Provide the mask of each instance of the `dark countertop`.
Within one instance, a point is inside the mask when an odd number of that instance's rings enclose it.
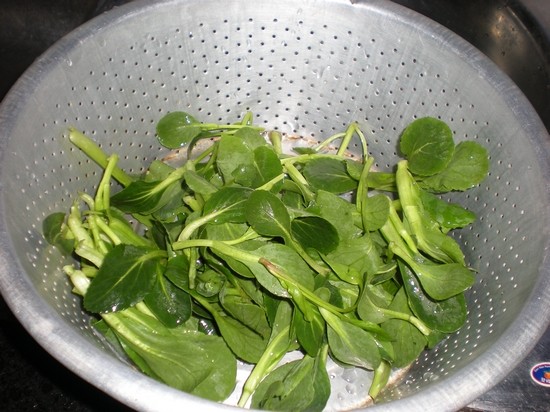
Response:
[[[525,93],[550,130],[550,11],[547,0],[508,1],[504,0],[464,0],[460,2],[449,0],[393,0],[399,3],[423,13],[453,30],[471,42],[503,68]],[[30,337],[0,297],[0,408],[4,411],[128,411],[129,409],[105,395],[58,363]],[[100,13],[130,0],[3,0],[0,15],[0,100],[32,61],[56,40],[82,23]],[[510,372],[509,376],[492,390],[471,404],[465,411],[550,411],[550,389],[536,384],[529,377],[530,368],[538,362],[550,361],[550,331],[547,332],[536,347],[518,367]],[[495,24],[501,24],[500,37],[491,37],[489,27]]]

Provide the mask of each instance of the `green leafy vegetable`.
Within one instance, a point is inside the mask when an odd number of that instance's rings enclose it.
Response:
[[[306,163],[303,172],[304,175],[310,184],[318,190],[324,190],[332,193],[341,194],[354,190],[357,186],[356,180],[352,179],[347,170],[346,162],[337,159],[320,157],[321,158],[314,158]]]
[[[426,117],[413,121],[404,131],[401,137],[400,144],[401,151],[409,160],[411,172],[421,176],[430,176],[443,170],[450,161],[454,151],[454,145],[452,132],[448,125],[442,121],[434,118]]]
[[[289,410],[322,411],[330,395],[330,382],[326,368],[327,346],[316,357],[305,356],[300,360],[293,361],[282,365],[261,382],[254,394],[252,400],[252,407],[270,410]]]
[[[224,400],[233,390],[236,373],[236,363],[222,338],[206,335],[195,330],[189,330],[185,327],[167,328],[155,319],[146,315],[135,309],[128,310],[104,315],[105,320],[122,342],[141,358],[148,368],[151,375],[178,389],[209,399],[217,401]]]
[[[339,243],[339,237],[336,228],[329,222],[321,217],[313,216],[306,216],[293,219],[290,226],[292,237],[297,240],[299,244],[306,248],[311,248],[325,254],[329,253],[337,247]]]
[[[467,312],[465,292],[475,281],[474,273],[466,266],[466,257],[450,232],[474,223],[476,215],[458,204],[445,201],[444,192],[466,190],[481,183],[489,169],[487,150],[474,142],[464,141],[455,145],[451,129],[441,120],[426,117],[413,121],[401,135],[400,148],[406,159],[398,161],[395,172],[374,171],[375,160],[367,151],[367,140],[356,122],[311,148],[297,148],[294,155],[283,153],[282,135],[253,125],[251,112],[234,124],[204,123],[187,113],[175,111],[161,118],[157,125],[157,140],[168,149],[187,147],[188,160],[176,168],[156,159],[142,176],[130,177],[117,166],[118,154],[106,155],[95,142],[71,128],[70,140],[104,169],[94,197],[80,192],[66,213],[53,213],[43,221],[44,239],[77,261],[64,269],[87,310],[98,316],[94,326],[146,374],[186,392],[219,402],[224,401],[235,389],[237,362],[246,362],[253,368],[243,388],[237,405],[275,410],[318,411],[325,409],[331,390],[326,367],[328,358],[344,366],[372,370],[374,378],[368,392],[375,401],[387,383],[392,369],[406,366],[464,324]],[[362,153],[346,153],[354,138]],[[117,180],[123,188],[111,194],[111,179]],[[209,145],[195,154],[201,139],[209,139]]]
[[[423,180],[421,185],[437,192],[446,192],[454,190],[463,191],[475,186],[480,183],[486,177],[489,170],[489,160],[487,150],[479,144],[473,141],[464,141],[457,144],[450,162],[445,169]]]
[[[161,268],[160,261],[165,256],[165,252],[129,245],[121,244],[108,251],[84,299],[84,307],[91,312],[100,313],[122,310],[134,305],[142,300],[149,292],[153,286],[156,277]]]

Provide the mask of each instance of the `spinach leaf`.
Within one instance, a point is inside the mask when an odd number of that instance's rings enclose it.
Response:
[[[209,197],[202,209],[202,216],[194,219],[195,220],[188,219],[189,221],[183,229],[178,237],[178,241],[183,241],[191,238],[197,229],[208,223],[220,224],[229,222],[236,223],[242,223],[246,222],[245,207],[246,202],[251,192],[248,188],[227,186],[220,189]]]
[[[177,287],[186,292],[190,292],[189,284],[189,280],[187,275],[189,271],[190,264],[187,256],[183,254],[179,254],[169,259],[166,264],[164,272],[164,276]]]
[[[185,182],[187,185],[194,193],[199,194],[206,198],[215,193],[216,193],[219,188],[200,174],[194,170],[185,170],[184,175]]]
[[[363,225],[365,230],[372,231],[380,229],[385,223],[389,217],[390,205],[391,200],[384,194],[377,194],[372,196],[368,196],[364,199],[361,212]]]
[[[392,318],[392,316],[386,310],[390,305],[393,298],[393,295],[385,291],[382,286],[366,285],[357,306],[357,312],[360,318],[366,321],[369,321],[378,324],[382,323]]]
[[[392,344],[394,348],[394,356],[393,363],[394,367],[402,368],[407,366],[412,362],[417,359],[426,346],[426,337],[414,326],[409,322],[398,318],[394,318],[382,323],[382,328],[393,337]],[[394,311],[402,313],[410,313],[406,293],[402,287],[395,296],[389,308]]]
[[[444,300],[437,301],[432,299],[425,294],[418,280],[410,268],[401,262],[399,262],[400,272],[403,278],[404,289],[408,298],[409,306],[414,314],[426,324],[430,328],[445,333],[451,333],[456,331],[465,323],[467,315],[465,296],[461,293]]]
[[[346,239],[359,237],[362,233],[360,228],[355,224],[356,218],[356,209],[354,205],[348,201],[337,195],[323,190],[318,190],[314,204],[307,208],[309,212],[317,214],[331,223],[336,229],[340,239]]]
[[[158,250],[121,244],[110,250],[104,258],[103,262],[91,284],[84,298],[84,307],[88,310],[95,313],[105,313],[124,309],[136,304],[149,294],[154,284],[157,274],[162,271],[160,261],[166,257],[166,252]]]
[[[207,335],[189,329],[183,325],[175,328],[168,328],[159,321],[132,308],[114,313],[104,314],[103,318],[125,345],[140,356],[148,371],[153,372],[155,377],[160,378],[169,385],[184,391],[210,400],[221,401],[227,398],[234,388],[236,379],[236,363],[235,358],[221,338]]]
[[[318,309],[313,305],[306,302],[309,307],[308,313],[309,320],[307,318],[297,305],[294,310],[293,325],[298,341],[302,347],[309,356],[316,356],[320,349],[324,341],[325,331],[325,322]]]
[[[268,323],[265,310],[256,304],[253,303],[248,297],[243,295],[239,289],[230,287],[226,284],[219,293],[220,304],[230,315],[266,339],[270,337],[271,329]]]
[[[157,273],[156,281],[148,294],[144,298],[144,302],[154,315],[166,326],[172,328],[184,323],[190,318],[192,310],[191,298],[189,294],[172,284],[164,275]]]
[[[407,223],[414,234],[419,249],[435,259],[447,263],[456,262],[464,265],[464,256],[460,247],[453,238],[441,232],[436,222],[432,221],[427,213],[424,212],[419,186],[408,171],[408,161],[399,161],[396,175],[396,179],[401,206]]]
[[[257,363],[266,349],[268,340],[238,320],[232,317],[217,311],[212,311],[216,324],[220,331],[221,335],[227,344],[239,359],[251,363]]]
[[[159,143],[168,148],[175,149],[182,147],[188,144],[203,131],[199,121],[189,114],[184,112],[177,111],[168,114],[161,118],[157,124],[156,130]]]
[[[226,184],[233,182],[244,164],[245,166],[254,169],[254,154],[252,149],[240,138],[234,135],[223,135],[218,144],[218,149],[216,161],[216,165]]]
[[[327,353],[326,348],[316,357],[305,356],[301,359],[284,364],[269,374],[258,386],[252,398],[252,408],[283,411],[287,410],[312,411],[322,411],[330,394],[330,381],[326,368],[326,359]]]
[[[324,190],[332,193],[339,194],[347,193],[353,190],[357,187],[357,181],[352,178],[347,171],[346,162],[337,159],[322,157],[314,158],[306,163],[303,169],[303,174],[311,186],[319,190]]]
[[[274,236],[281,237],[286,239],[290,239],[290,216],[283,202],[274,194],[270,192],[262,190],[255,190],[250,196],[247,202],[245,210],[247,221],[254,230],[261,235],[266,236]]]
[[[435,195],[424,190],[420,189],[419,193],[423,208],[433,221],[436,221],[443,231],[447,232],[447,231],[458,228],[462,228],[471,224],[475,221],[476,217],[474,213],[455,203],[451,203],[444,200],[440,199]]]
[[[449,164],[440,172],[422,180],[422,186],[437,192],[459,191],[463,191],[473,187],[482,182],[487,175],[489,170],[489,157],[486,149],[479,144],[473,141],[463,141],[457,145]]]
[[[269,373],[274,370],[286,354],[292,347],[292,341],[290,335],[290,326],[286,322],[285,325],[274,329],[268,345],[244,384],[242,392],[238,402],[238,406],[245,407],[250,397],[256,390],[258,386]]]
[[[429,117],[423,117],[415,120],[406,127],[401,136],[400,141],[400,150],[405,155],[409,162],[411,172],[417,175],[424,176],[430,176],[442,171],[450,161],[455,147],[452,132],[448,125],[444,121]]]
[[[402,258],[415,274],[426,293],[430,297],[435,300],[444,300],[463,292],[474,284],[475,278],[473,274],[468,268],[461,264],[457,263],[449,263],[439,264],[427,261],[421,256],[418,255],[413,257],[409,255],[399,247],[394,245],[390,245],[390,249],[397,255]]]
[[[289,247],[281,244],[273,243],[268,243],[254,251],[256,255],[284,269],[294,282],[308,290],[313,290],[314,284],[314,276],[313,272],[295,251]],[[288,290],[282,286],[283,293],[279,288],[281,284],[262,264],[258,263],[259,264],[249,265],[259,283],[271,292],[280,297],[289,297]]]
[[[42,230],[45,240],[51,245],[56,246],[64,255],[70,255],[74,250],[74,240],[68,232],[65,222],[66,218],[66,214],[62,212],[58,212],[48,215],[44,220],[42,226]]]
[[[293,219],[290,225],[291,236],[304,248],[306,249],[310,248],[324,254],[329,253],[335,249],[339,243],[339,238],[337,230],[331,223],[321,217],[313,216],[306,216]]]
[[[131,213],[150,214],[161,208],[163,205],[162,201],[164,192],[169,187],[162,181],[149,181],[139,180],[133,182],[121,191],[111,197],[111,204],[117,208],[124,212]]]
[[[249,189],[237,187],[225,187],[220,189],[209,198],[205,203],[203,209],[203,218],[208,215],[208,221],[210,221],[217,224],[229,222],[238,223],[244,223],[246,220],[246,212],[245,203],[252,192]]]
[[[257,127],[253,127],[250,125],[243,125],[243,127],[235,131],[234,136],[238,138],[243,142],[245,146],[254,151],[260,147],[267,147],[271,149],[271,146],[268,146],[266,140]]]
[[[232,174],[235,182],[246,187],[257,188],[267,183],[283,173],[283,168],[278,156],[272,148],[268,146],[260,146],[253,150],[249,163],[241,163],[239,168],[233,170]]]
[[[194,288],[201,296],[208,297],[214,297],[219,295],[222,289],[225,284],[226,280],[225,276],[217,271],[210,268],[200,271],[196,275]]]
[[[381,355],[379,350],[379,346],[372,334],[357,326],[337,316],[323,308],[319,308],[320,312],[327,323],[327,334],[330,350],[334,357],[340,361],[347,364],[371,370],[377,367],[381,361]]]
[[[325,259],[331,267],[338,271],[338,276],[344,276],[350,283],[357,284],[365,275],[372,276],[380,271],[384,264],[377,246],[369,235],[365,235],[359,238],[341,241],[336,249],[325,256]],[[339,265],[343,265],[348,267],[353,270],[348,272],[351,277],[346,276],[343,270],[338,269]]]

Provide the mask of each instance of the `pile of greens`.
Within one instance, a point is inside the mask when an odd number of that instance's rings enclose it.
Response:
[[[243,388],[238,405],[273,410],[323,410],[331,389],[326,367],[328,356],[340,365],[373,370],[375,375],[368,395],[375,399],[387,383],[391,370],[408,366],[427,348],[431,348],[463,325],[466,315],[465,292],[476,280],[460,248],[448,232],[473,223],[476,215],[459,205],[442,200],[439,194],[451,191],[463,191],[480,183],[489,171],[487,150],[473,141],[454,142],[450,128],[442,121],[431,117],[416,119],[403,131],[398,146],[404,157],[392,173],[373,170],[374,158],[369,155],[366,138],[355,123],[312,148],[295,148],[293,154],[283,154],[281,134],[254,126],[250,112],[237,124],[204,124],[185,112],[172,112],[161,119],[157,126],[158,140],[165,148],[187,150],[187,161],[176,167],[158,159],[152,162],[143,176],[129,176],[117,166],[117,154],[106,155],[94,142],[75,129],[70,130],[70,140],[105,169],[94,196],[82,192],[67,213],[55,213],[44,219],[44,237],[63,251],[76,257],[76,264],[64,268],[87,310],[97,316],[94,324],[146,374],[183,391],[216,401],[223,401],[235,390],[237,361],[255,365]],[[286,363],[280,361],[289,351],[301,351],[303,357]],[[352,141],[360,142],[360,155],[350,156],[347,150]],[[197,152],[198,142],[211,141],[207,148]],[[112,179],[123,187],[111,194]]]

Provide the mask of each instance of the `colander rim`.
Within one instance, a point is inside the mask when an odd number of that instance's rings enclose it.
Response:
[[[73,330],[68,324],[59,322],[59,316],[33,289],[14,253],[5,221],[4,199],[7,195],[2,184],[0,195],[0,281],[2,294],[8,305],[31,336],[64,366],[109,395],[133,408],[141,410],[158,410],[164,405],[171,409],[183,399],[186,405],[204,410],[219,410],[220,405],[183,393],[149,378],[127,365],[114,368],[112,356],[101,351]],[[454,410],[466,405],[491,388],[523,359],[516,354],[519,349],[527,355],[547,328],[550,321],[550,260],[546,251],[540,270],[541,275],[527,303],[515,320],[489,350],[455,375],[455,382],[461,382],[460,387],[449,391],[449,384],[445,379],[435,382],[420,393],[402,399],[368,408],[373,411],[416,410],[420,411],[439,410]],[[365,1],[325,0],[331,2],[368,8],[375,12],[398,18],[417,29],[441,40],[445,46],[462,56],[497,90],[503,94],[509,106],[525,126],[538,152],[539,165],[544,177],[544,189],[550,206],[550,137],[531,105],[516,85],[487,57],[450,30],[411,10],[387,0]],[[0,104],[0,165],[7,154],[5,149],[10,130],[17,121],[17,110],[42,77],[59,62],[60,57],[80,44],[82,40],[123,20],[187,0],[137,0],[109,11],[84,24],[59,40],[28,68]],[[545,224],[545,251],[550,250],[549,224]],[[550,223],[548,207],[544,222]],[[240,409],[224,405],[224,410]],[[0,183],[4,173],[0,170]]]

